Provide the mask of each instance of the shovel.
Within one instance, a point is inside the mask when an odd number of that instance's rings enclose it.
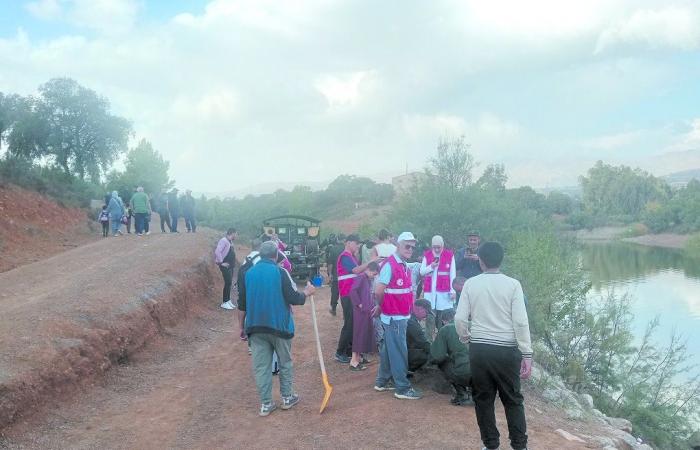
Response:
[[[312,321],[315,335],[317,352],[318,354],[324,387],[325,391],[323,400],[319,412],[320,415],[327,406],[333,389],[328,380],[328,376],[326,372],[321,346],[314,301],[314,295],[310,296],[312,315]]]

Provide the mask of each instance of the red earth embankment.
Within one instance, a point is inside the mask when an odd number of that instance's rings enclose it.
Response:
[[[25,264],[37,261],[98,238],[97,224],[93,224],[94,232],[84,209],[63,207],[53,200],[38,193],[30,191],[9,184],[0,186],[0,273]]]

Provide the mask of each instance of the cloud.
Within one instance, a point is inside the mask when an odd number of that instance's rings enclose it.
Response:
[[[31,15],[42,20],[55,20],[61,17],[63,12],[58,0],[40,0],[27,3],[25,7]]]
[[[697,9],[681,6],[670,6],[658,9],[646,9],[635,11],[628,17],[603,30],[598,39],[595,49],[596,55],[612,48],[628,45],[644,45],[650,49],[673,48],[684,50],[694,50],[700,48],[700,14]]]
[[[134,26],[141,4],[136,0],[38,0],[25,4],[27,11],[38,19],[50,21],[63,21],[77,27],[91,29],[100,33],[111,34],[118,34],[130,31]]]
[[[324,97],[328,104],[329,108],[335,108],[355,105],[361,100],[362,93],[367,91],[367,85],[371,83],[372,71],[357,71],[344,75],[323,75],[318,78],[315,83],[315,87]]]
[[[582,146],[586,148],[591,148],[597,150],[615,150],[627,147],[640,141],[644,134],[643,130],[632,130],[599,136],[589,139],[587,139],[582,142]]]

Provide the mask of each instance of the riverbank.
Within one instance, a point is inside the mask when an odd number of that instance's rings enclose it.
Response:
[[[664,233],[660,234],[649,234],[635,237],[623,238],[622,241],[629,242],[641,245],[674,249],[684,249],[688,240],[691,236],[687,235],[682,235],[670,233]]]
[[[577,240],[585,242],[603,242],[620,241],[632,243],[645,246],[666,248],[673,249],[684,249],[690,236],[672,233],[648,234],[632,237],[624,237],[629,231],[630,227],[614,226],[608,226],[606,227],[601,227],[590,230],[584,229],[575,231],[575,236]]]

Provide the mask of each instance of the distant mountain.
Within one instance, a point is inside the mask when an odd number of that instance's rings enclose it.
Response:
[[[695,169],[685,170],[684,171],[676,172],[670,174],[662,177],[666,182],[670,184],[675,183],[687,183],[693,179],[700,180],[700,167]]]

